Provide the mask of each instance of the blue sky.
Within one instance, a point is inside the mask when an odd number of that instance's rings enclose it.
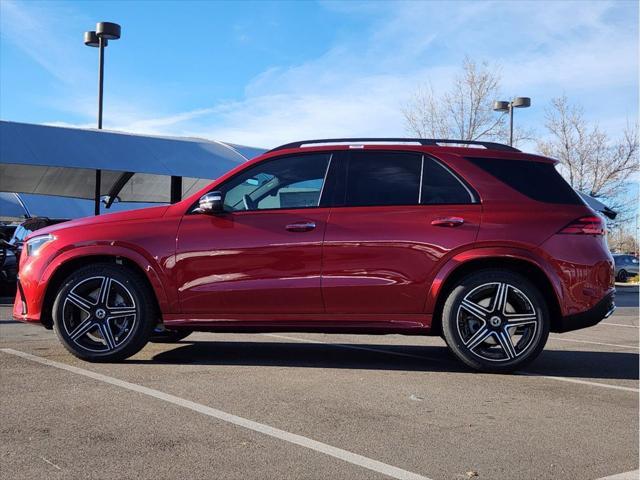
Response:
[[[534,107],[517,112],[519,122],[542,133],[543,113],[551,98],[564,94],[584,107],[586,116],[614,136],[638,115],[638,3],[634,1],[560,2],[270,2],[134,2],[47,2],[1,0],[0,7],[0,117],[5,120],[91,127],[95,125],[97,70],[97,50],[83,46],[81,35],[98,21],[114,21],[123,25],[122,39],[108,45],[106,61],[105,128],[155,134],[190,135],[267,147],[298,139],[338,136],[393,136],[406,134],[400,109],[418,85],[430,82],[437,91],[444,91],[466,56],[500,65],[504,99],[518,95],[532,96]]]

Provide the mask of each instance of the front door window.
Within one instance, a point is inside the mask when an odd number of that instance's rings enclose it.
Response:
[[[331,155],[324,153],[280,158],[270,161],[263,162],[233,178],[219,189],[224,193],[225,211],[241,211],[304,208],[318,207]]]

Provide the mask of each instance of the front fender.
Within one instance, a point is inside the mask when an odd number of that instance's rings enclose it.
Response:
[[[455,255],[446,261],[437,272],[432,281],[427,298],[425,309],[425,313],[434,313],[438,300],[443,288],[447,281],[458,269],[463,268],[471,262],[477,260],[488,262],[493,259],[498,260],[515,260],[527,262],[543,272],[552,287],[560,306],[562,305],[563,295],[562,287],[558,278],[555,274],[549,263],[544,259],[542,255],[538,255],[526,249],[508,246],[487,246],[472,249],[461,252]]]
[[[85,257],[100,256],[119,257],[127,260],[138,266],[145,274],[155,293],[159,305],[162,311],[173,311],[171,308],[175,301],[168,295],[162,278],[160,265],[150,254],[128,246],[114,242],[110,242],[103,244],[95,244],[83,246],[77,246],[63,251],[53,258],[44,269],[40,278],[41,285],[48,285],[55,272],[69,262]]]

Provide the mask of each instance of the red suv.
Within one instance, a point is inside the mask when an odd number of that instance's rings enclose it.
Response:
[[[460,361],[477,370],[500,372],[515,370],[535,358],[544,348],[549,332],[564,332],[594,325],[614,311],[614,264],[606,245],[603,220],[588,207],[554,169],[555,161],[496,143],[421,139],[341,139],[307,141],[284,145],[236,168],[198,193],[176,204],[71,221],[35,232],[28,240],[20,262],[19,290],[14,307],[15,318],[53,328],[71,354],[90,361],[117,361],[137,353],[149,339],[176,341],[194,331],[239,332],[303,331],[384,334],[440,335]]]

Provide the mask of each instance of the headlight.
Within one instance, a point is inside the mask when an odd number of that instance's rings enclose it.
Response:
[[[42,235],[36,236],[31,238],[26,241],[26,253],[28,257],[32,256],[37,255],[42,246],[54,239],[54,236],[50,234]]]

